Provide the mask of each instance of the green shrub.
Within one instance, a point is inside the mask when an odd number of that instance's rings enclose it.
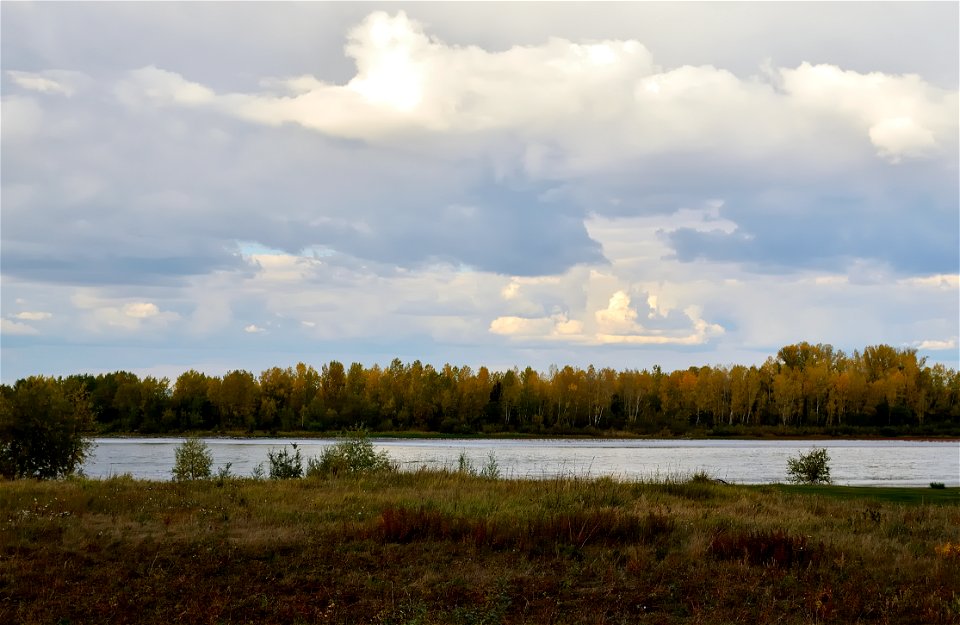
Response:
[[[190,437],[175,449],[175,464],[172,471],[174,479],[178,481],[205,479],[211,478],[212,455],[206,443],[196,437]]]
[[[498,480],[501,476],[501,469],[494,453],[491,451],[488,455],[487,461],[480,471],[480,477],[492,480]]]
[[[787,463],[788,473],[790,481],[799,484],[831,484],[829,461],[829,454],[825,448],[813,449],[813,450],[806,454],[801,453],[797,458],[788,458]]]
[[[268,452],[269,470],[269,475],[271,479],[293,479],[303,477],[302,457],[297,445],[298,444],[292,443],[293,453],[291,454],[285,447],[278,451],[271,450]]]
[[[931,482],[930,484],[930,488],[935,489],[945,489],[946,485],[942,482]]]
[[[376,452],[366,430],[354,430],[347,433],[344,438],[333,445],[325,447],[318,458],[311,458],[308,462],[307,477],[321,477],[351,474],[383,472],[397,470],[386,452]]]

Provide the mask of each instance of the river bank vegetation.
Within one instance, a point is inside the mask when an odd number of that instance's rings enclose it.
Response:
[[[33,623],[444,623],[955,623],[960,621],[960,497],[958,489],[876,489],[827,486],[731,486],[702,475],[646,483],[570,477],[534,481],[494,479],[462,468],[443,471],[328,473],[324,477],[284,480],[215,478],[169,482],[144,482],[122,477],[105,480],[15,481],[0,484],[0,622]]]
[[[172,380],[120,371],[100,375],[80,374],[56,379],[33,377],[0,387],[4,412],[72,401],[84,415],[89,413],[95,433],[159,434],[192,432],[244,434],[334,432],[359,425],[381,434],[404,433],[559,435],[736,436],[960,436],[960,374],[939,364],[928,366],[915,350],[879,345],[848,355],[827,345],[802,343],[784,347],[760,366],[702,366],[666,373],[656,366],[641,371],[552,366],[546,373],[529,368],[501,371],[446,365],[441,368],[396,360],[386,367],[330,362],[318,369],[303,363],[287,368],[274,367],[258,374],[237,369],[219,377],[190,370]]]

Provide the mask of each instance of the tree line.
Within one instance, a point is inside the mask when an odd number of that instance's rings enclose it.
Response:
[[[875,345],[849,355],[829,345],[802,343],[785,346],[759,366],[705,366],[666,372],[658,366],[642,370],[563,366],[540,372],[530,367],[499,371],[446,364],[442,368],[395,359],[386,367],[328,362],[318,370],[304,362],[288,368],[273,367],[258,374],[239,369],[217,377],[190,369],[173,381],[121,371],[99,375],[81,374],[60,378],[30,377],[0,388],[0,419],[9,425],[19,411],[55,407],[58,415],[74,405],[73,422],[91,425],[98,433],[271,432],[331,432],[361,426],[380,432],[580,434],[611,432],[663,435],[745,433],[765,429],[850,434],[870,428],[881,434],[956,434],[960,428],[960,374],[938,363],[929,367],[914,349]]]

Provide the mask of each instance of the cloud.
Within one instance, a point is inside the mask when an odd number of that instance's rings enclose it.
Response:
[[[387,200],[354,188],[341,194],[336,182],[322,216],[308,216],[309,207],[287,209],[286,219],[300,227],[276,228],[276,222],[254,230],[290,254],[320,243],[360,257],[407,266],[440,261],[516,275],[558,273],[577,263],[598,261],[597,249],[580,226],[586,214],[659,214],[708,199],[720,199],[729,229],[692,232],[682,226],[668,234],[679,259],[731,260],[756,266],[835,268],[852,257],[882,257],[911,272],[942,270],[958,261],[956,229],[940,226],[958,210],[947,189],[956,188],[955,167],[907,171],[910,163],[955,160],[958,91],[935,86],[918,75],[845,69],[836,64],[803,62],[793,68],[772,66],[747,78],[715,65],[658,66],[646,45],[631,39],[570,40],[559,37],[498,50],[445,43],[403,12],[373,12],[349,32],[345,52],[355,65],[352,77],[337,83],[306,75],[262,78],[260,91],[220,91],[153,65],[130,73],[117,91],[135,109],[202,111],[271,127],[295,124],[333,138],[360,139],[368,151],[400,151],[413,157],[391,165],[409,168],[420,161],[440,172],[432,178],[461,184],[433,190],[419,201],[400,191],[390,198],[396,218],[382,216],[380,208]],[[878,211],[900,211],[905,204],[915,207],[909,242],[895,221],[870,219]],[[401,174],[391,182],[422,196],[427,166],[406,181]],[[493,179],[459,165],[466,162],[492,167]],[[793,235],[816,239],[816,246],[794,246]],[[874,189],[859,182],[867,170],[875,177]],[[905,178],[926,177],[924,184],[903,186]],[[362,171],[348,171],[340,179],[363,177]],[[904,173],[883,172],[894,162]],[[912,241],[926,241],[920,254]],[[537,253],[520,246],[538,243]]]
[[[299,282],[315,274],[323,263],[317,259],[289,254],[253,254],[248,257],[259,269],[258,279],[270,281]]]
[[[555,325],[554,321],[548,318],[531,319],[512,316],[503,316],[493,320],[490,325],[490,331],[495,334],[519,336],[542,336],[551,334]]]
[[[804,63],[795,69],[782,69],[780,73],[785,91],[796,99],[800,105],[811,109],[848,115],[852,123],[866,125],[868,129],[868,136],[880,155],[895,163],[904,158],[921,157],[938,149],[937,136],[952,142],[951,135],[957,127],[957,93],[938,89],[928,84],[918,75],[889,75],[879,72],[864,74],[842,69],[833,65]]]
[[[683,310],[692,327],[678,332],[672,328],[647,328],[637,322],[638,313],[631,305],[631,297],[621,289],[612,295],[606,309],[598,310],[595,314],[597,322],[597,340],[603,344],[666,345],[698,345],[704,343],[712,337],[724,334],[724,328],[718,324],[709,323],[700,318],[700,307],[692,305]],[[649,294],[647,302],[650,309],[645,318],[656,321],[659,314],[668,319],[671,315],[662,315],[656,307],[658,296]]]
[[[148,302],[131,302],[123,306],[122,311],[126,316],[139,319],[153,317],[159,314],[159,309],[154,303]]]
[[[280,365],[305,348],[345,361],[388,362],[394,357],[491,365],[607,364],[627,367],[761,361],[785,343],[827,341],[849,351],[870,344],[933,345],[957,334],[960,245],[957,146],[957,64],[956,5],[875,5],[707,4],[522,5],[505,22],[497,6],[426,4],[408,12],[369,13],[369,5],[151,5],[4,4],[2,292],[5,325],[21,324],[19,337],[4,331],[4,375],[60,367],[149,366],[158,356],[144,345],[173,346],[184,363],[217,363],[226,368]],[[238,356],[235,333],[246,327],[265,330],[269,342]],[[48,320],[19,318],[15,311],[49,311]],[[954,364],[956,350],[940,349],[930,357]]]
[[[119,100],[128,106],[135,107],[151,102],[167,102],[190,106],[214,102],[214,94],[212,90],[197,83],[188,81],[176,73],[148,66],[130,72],[128,80],[120,83],[115,89],[115,93]]]
[[[598,334],[597,338],[601,344],[650,345],[700,345],[706,343],[710,338],[724,334],[724,328],[717,324],[712,324],[688,314],[693,324],[693,331],[688,334],[678,335],[652,334]]]
[[[831,65],[803,63],[795,68],[781,68],[769,77],[741,78],[726,70],[708,65],[660,69],[649,50],[637,40],[605,40],[580,43],[556,37],[535,46],[514,46],[500,52],[447,44],[427,34],[422,25],[401,11],[392,16],[383,12],[372,13],[350,32],[345,52],[355,62],[356,74],[344,84],[333,84],[308,76],[263,81],[274,91],[218,94],[173,72],[149,66],[132,72],[120,92],[126,100],[141,97],[161,105],[202,106],[253,122],[276,126],[291,122],[333,136],[380,142],[451,133],[456,136],[510,131],[526,142],[520,159],[527,173],[540,177],[600,170],[626,158],[674,151],[715,150],[752,159],[830,138],[839,150],[832,160],[855,157],[858,143],[870,142],[880,155],[892,162],[929,155],[955,144],[957,93],[937,88],[916,75],[865,74]]]
[[[557,313],[548,317],[528,318],[513,316],[501,316],[494,319],[488,328],[491,333],[525,341],[551,341],[587,345],[699,345],[724,333],[724,328],[717,324],[709,323],[700,318],[700,308],[693,305],[686,307],[682,322],[676,315],[660,314],[656,307],[657,296],[651,294],[646,300],[652,303],[648,316],[657,327],[648,328],[637,322],[639,314],[631,304],[631,298],[624,290],[618,290],[610,297],[606,307],[595,311],[592,320],[571,318],[565,313]]]
[[[936,289],[957,291],[960,287],[960,274],[938,274],[929,276],[919,276],[902,279],[897,283],[914,287],[920,287]]]
[[[40,73],[9,70],[7,74],[17,86],[23,89],[49,95],[59,95],[71,97],[81,88],[89,82],[88,78],[80,72],[57,70],[47,70]]]
[[[36,91],[43,93],[57,93],[68,96],[72,95],[72,90],[53,80],[24,72],[18,72],[10,71],[8,73],[17,85],[29,90]]]
[[[264,81],[280,93],[229,93],[214,97],[209,90],[176,74],[150,67],[132,72],[123,94],[137,93],[157,103],[188,105],[211,104],[214,108],[247,120],[272,125],[292,122],[335,136],[372,139],[416,130],[434,132],[476,132],[531,125],[604,108],[602,93],[591,94],[583,89],[583,83],[610,82],[632,68],[647,74],[651,69],[650,53],[636,41],[609,41],[583,45],[559,39],[538,47],[516,47],[496,54],[477,47],[450,46],[428,36],[420,24],[401,11],[393,17],[383,12],[372,13],[350,32],[345,51],[355,62],[356,74],[344,85],[329,84],[309,76]]]
[[[642,331],[642,327],[636,324],[638,313],[631,306],[631,298],[622,290],[613,294],[606,309],[598,310],[595,315],[599,330],[603,333],[627,333],[635,331]]]
[[[244,332],[249,333],[262,333],[266,331],[265,329],[254,324],[251,324],[244,327]]]
[[[921,350],[929,350],[933,351],[942,350],[949,350],[957,348],[957,338],[955,337],[947,340],[925,340],[915,343],[916,347]]]
[[[525,318],[514,316],[502,316],[495,319],[490,323],[489,332],[500,335],[529,339],[567,340],[577,342],[583,342],[583,325],[580,321],[568,319],[565,314],[557,314],[547,318]]]
[[[926,128],[919,126],[911,117],[896,117],[882,120],[870,128],[869,133],[870,139],[878,148],[880,154],[894,163],[898,163],[903,156],[914,157],[920,157],[933,150],[936,146],[936,141],[932,132]]]
[[[32,321],[50,319],[53,315],[48,312],[42,312],[38,311],[34,312],[30,311],[24,311],[15,314],[14,317],[21,320]]]
[[[132,332],[144,329],[158,330],[177,322],[182,318],[176,311],[163,311],[154,302],[140,301],[130,301],[120,302],[117,298],[103,295],[98,289],[87,289],[77,289],[69,299],[73,308],[80,312],[86,329],[97,334],[112,329],[119,329]]]
[[[4,143],[16,145],[25,139],[33,137],[42,128],[44,121],[43,110],[33,97],[14,95],[3,95],[2,100],[2,116],[4,129],[2,137]]]
[[[196,65],[163,66],[156,63],[94,82],[70,98],[16,99],[12,115],[37,118],[18,128],[34,128],[17,162],[4,169],[4,196],[20,198],[21,209],[5,215],[4,273],[42,281],[65,280],[90,284],[135,283],[147,274],[151,282],[181,283],[193,275],[242,267],[235,241],[254,240],[289,255],[324,247],[362,260],[409,269],[440,263],[515,276],[556,275],[578,264],[604,262],[600,249],[583,226],[590,215],[662,215],[711,200],[723,201],[716,231],[665,230],[679,259],[741,262],[762,270],[800,266],[834,270],[853,257],[880,258],[907,272],[947,271],[958,257],[957,229],[941,226],[957,213],[950,157],[956,142],[956,91],[935,86],[917,75],[852,71],[837,64],[809,63],[747,75],[711,64],[660,66],[649,46],[631,38],[548,38],[498,48],[445,41],[407,14],[375,12],[348,31],[346,53],[354,68],[340,79],[302,74],[255,76],[241,89],[227,89]],[[870,218],[879,211],[898,215],[908,205],[914,214],[907,231],[893,220]],[[793,245],[794,235],[816,241],[816,246]],[[898,173],[887,172],[888,158],[899,159]],[[100,132],[104,109],[115,122]],[[135,236],[136,232],[163,232],[166,236]]]
[[[0,318],[0,332],[9,335],[36,335],[40,332],[35,328],[27,324],[13,321],[4,318]]]

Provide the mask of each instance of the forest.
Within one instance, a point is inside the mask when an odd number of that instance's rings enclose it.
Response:
[[[499,371],[446,364],[441,368],[395,359],[386,367],[329,362],[317,369],[302,362],[287,368],[274,367],[257,374],[243,370],[230,371],[221,377],[190,370],[171,380],[121,371],[97,375],[78,374],[57,378],[34,376],[0,387],[3,418],[15,418],[15,412],[54,407],[64,414],[72,412],[99,434],[160,434],[192,432],[246,434],[289,432],[335,432],[359,426],[382,434],[414,432],[459,435],[512,433],[538,435],[651,435],[656,436],[829,435],[931,436],[960,434],[960,373],[939,364],[928,366],[914,349],[875,345],[849,355],[829,345],[802,343],[783,347],[761,365],[705,366],[667,372],[658,367],[622,370],[552,366],[545,374],[530,367]]]

